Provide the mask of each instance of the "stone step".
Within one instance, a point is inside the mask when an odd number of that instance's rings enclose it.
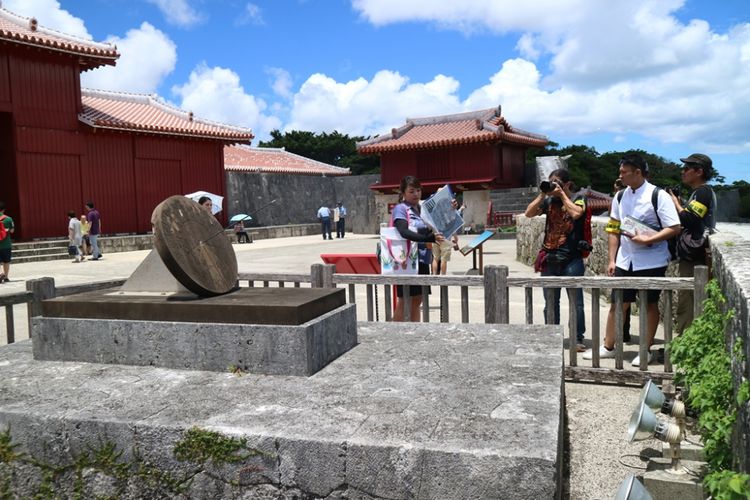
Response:
[[[14,246],[12,251],[14,260],[21,257],[40,256],[58,254],[64,252],[67,254],[67,245],[63,247],[51,247],[31,248],[25,247],[19,248]]]
[[[12,262],[18,264],[22,263],[37,262],[49,261],[53,260],[72,259],[67,252],[67,248],[64,253],[56,253],[40,255],[36,255],[16,256],[15,251],[12,258]]]

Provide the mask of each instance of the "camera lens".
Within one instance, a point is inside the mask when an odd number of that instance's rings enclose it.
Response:
[[[551,192],[553,189],[552,184],[548,181],[542,181],[540,184],[539,188],[541,192],[546,193]]]

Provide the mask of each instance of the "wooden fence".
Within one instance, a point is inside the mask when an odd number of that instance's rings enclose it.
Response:
[[[671,378],[672,367],[666,352],[663,372],[648,372],[648,363],[642,363],[638,371],[623,369],[623,335],[622,288],[637,289],[641,303],[645,303],[647,291],[656,289],[665,291],[694,290],[694,316],[701,314],[709,270],[704,266],[695,267],[695,278],[625,278],[603,277],[546,277],[510,278],[506,266],[485,266],[483,276],[434,276],[430,275],[402,276],[334,274],[335,266],[327,264],[313,264],[310,274],[272,273],[240,273],[238,277],[240,286],[344,287],[348,288],[348,302],[357,303],[357,286],[363,286],[368,321],[380,320],[376,300],[378,286],[383,288],[384,321],[392,320],[392,286],[399,285],[433,287],[439,289],[440,322],[449,322],[449,287],[459,288],[461,323],[469,323],[469,288],[482,288],[484,297],[484,323],[509,323],[510,309],[510,288],[523,288],[525,300],[525,324],[534,324],[534,289],[541,288],[589,289],[591,293],[591,334],[593,354],[591,366],[578,367],[578,354],[576,350],[576,294],[569,294],[568,338],[566,378],[576,380],[611,381],[635,383],[643,383],[648,378],[659,380]],[[13,305],[28,303],[29,332],[31,318],[41,313],[41,301],[49,298],[120,286],[125,280],[104,281],[80,285],[55,287],[52,277],[26,281],[27,291],[0,296],[0,305],[6,308],[7,343],[15,342]],[[614,289],[615,313],[615,369],[601,368],[599,354],[601,335],[600,300],[602,291]],[[672,293],[664,294],[663,321],[665,342],[672,340]],[[430,295],[423,292],[422,321],[431,322]],[[639,357],[645,359],[648,348],[646,335],[640,334]],[[639,314],[639,332],[647,332],[647,314]],[[409,286],[404,286],[404,305],[409,302]],[[404,308],[404,318],[409,319],[409,307]],[[552,308],[548,308],[548,315],[553,314]],[[551,316],[545,322],[551,323]]]

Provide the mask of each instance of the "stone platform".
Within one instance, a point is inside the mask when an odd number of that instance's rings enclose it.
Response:
[[[17,457],[0,467],[0,480],[21,497],[31,496],[43,486],[71,498],[76,487],[85,498],[117,495],[121,498],[300,498],[534,499],[559,497],[561,484],[563,392],[562,331],[559,326],[527,325],[358,323],[359,344],[311,377],[244,375],[90,363],[34,361],[29,341],[0,348],[0,431],[9,430]],[[210,455],[212,440],[200,441],[200,454],[180,461],[175,454],[176,444],[185,442],[186,431],[197,426],[263,452],[260,456],[231,458]],[[115,468],[106,459],[83,461],[80,456],[111,446],[123,454],[115,457],[121,468]],[[53,466],[59,466],[44,484],[43,473]]]

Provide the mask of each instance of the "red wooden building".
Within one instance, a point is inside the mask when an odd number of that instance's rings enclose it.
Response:
[[[379,154],[381,159],[381,182],[370,187],[381,194],[394,193],[404,175],[417,175],[428,193],[447,183],[459,190],[485,190],[499,188],[523,187],[526,150],[530,147],[544,147],[548,142],[546,137],[514,128],[501,115],[501,108],[497,107],[468,113],[408,119],[405,125],[386,134],[358,143],[357,148],[360,154]]]
[[[114,65],[118,55],[114,46],[76,38],[38,26],[35,19],[21,17],[0,8],[0,165],[2,169],[0,196],[16,223],[15,239],[66,236],[67,210],[83,213],[86,200],[92,200],[102,215],[102,229],[105,234],[151,231],[150,216],[155,205],[168,196],[203,190],[224,195],[223,147],[227,144],[250,141],[253,136],[250,130],[197,119],[190,113],[169,106],[154,96],[80,89],[80,72],[106,65]]]

